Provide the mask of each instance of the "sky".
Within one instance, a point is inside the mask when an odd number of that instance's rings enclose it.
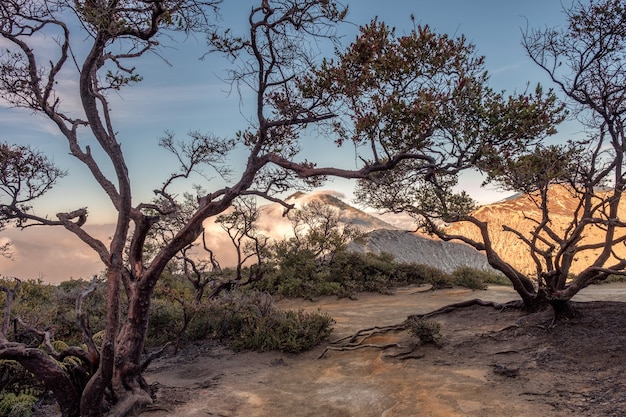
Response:
[[[182,140],[189,131],[209,132],[222,137],[227,137],[248,126],[246,120],[253,110],[245,104],[249,95],[238,96],[223,79],[230,63],[214,54],[200,60],[207,50],[204,38],[198,36],[172,40],[162,52],[162,57],[151,55],[136,62],[137,70],[144,77],[142,82],[112,97],[113,120],[125,154],[134,186],[135,203],[152,199],[151,190],[157,188],[177,167],[176,160],[156,144],[165,131],[173,132]],[[526,27],[535,28],[563,24],[562,3],[558,0],[536,0],[516,1],[494,0],[348,0],[349,10],[347,21],[339,30],[344,46],[353,41],[359,27],[375,18],[395,27],[398,36],[412,29],[411,13],[419,24],[428,24],[435,32],[464,36],[477,47],[477,52],[485,56],[491,87],[511,93],[523,91],[529,82],[533,87],[538,81],[549,86],[547,78],[527,57],[521,45],[522,32]],[[111,205],[92,179],[86,169],[69,155],[66,143],[50,122],[39,116],[23,110],[9,108],[0,101],[0,140],[12,143],[27,143],[47,155],[69,173],[50,193],[35,204],[36,214],[54,217],[55,213],[88,206],[91,227],[97,228],[112,221],[114,215]],[[72,263],[72,237],[54,238],[54,232],[31,229],[21,234],[11,231],[0,232],[0,243],[7,239],[31,242],[31,246],[20,250],[21,256],[14,261],[0,260],[0,275],[29,274],[29,278],[50,276],[50,266],[28,262],[48,247],[46,239],[63,242],[67,239],[65,265]],[[307,138],[304,147],[307,159],[317,161],[320,166],[344,163],[354,156],[336,150],[329,141],[318,138]],[[235,32],[244,30],[248,12],[255,2],[248,0],[224,0],[220,25],[231,28]],[[480,189],[480,177],[467,175],[462,184],[479,203],[489,203],[506,197],[496,190]],[[343,193],[350,203],[354,183],[348,180],[336,180],[323,186]],[[62,97],[63,105],[78,109],[78,99],[74,94]],[[234,167],[243,166],[245,155],[235,154],[228,160]],[[71,92],[76,82],[68,79],[64,88]],[[71,276],[84,274],[81,268]],[[220,181],[211,177],[214,185]],[[65,259],[58,255],[52,258]]]

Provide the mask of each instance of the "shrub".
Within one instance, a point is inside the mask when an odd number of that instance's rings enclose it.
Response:
[[[451,276],[442,271],[426,265],[399,263],[395,262],[392,255],[385,253],[356,253],[341,249],[332,259],[315,259],[309,251],[289,252],[286,257],[277,262],[274,269],[253,285],[255,289],[289,297],[302,297],[308,299],[325,295],[336,295],[342,297],[353,297],[359,292],[376,292],[390,295],[396,287],[410,285],[431,284],[434,290],[451,286]]]
[[[421,344],[431,344],[440,345],[441,337],[440,331],[441,327],[439,323],[437,322],[413,316],[406,319],[404,324],[407,331],[414,336],[418,337]]]
[[[475,290],[487,290],[487,285],[483,279],[483,271],[474,268],[466,267],[462,267],[455,270],[452,274],[452,281],[457,285],[467,288]]]
[[[452,282],[456,285],[476,290],[486,290],[488,284],[505,285],[512,285],[510,281],[503,275],[495,271],[486,270],[468,267],[461,267],[452,272]]]
[[[307,350],[315,346],[328,336],[332,330],[333,319],[326,314],[318,313],[309,313],[302,311],[284,311],[275,307],[272,297],[268,294],[255,291],[249,293],[237,292],[226,293],[213,302],[209,307],[204,318],[204,323],[207,327],[207,333],[220,340],[225,341],[235,350],[247,349],[263,351],[270,350],[278,350],[295,353]]]
[[[150,315],[148,331],[145,343],[149,346],[157,346],[162,345],[170,341],[176,340],[182,330],[183,322],[183,309],[179,304],[163,299],[154,299],[151,304],[150,309]]]
[[[601,284],[618,283],[625,282],[626,280],[626,276],[617,274],[610,274],[606,279],[599,281],[594,282],[594,284]]]
[[[70,279],[70,280],[62,282],[55,288],[55,299],[53,303],[56,307],[56,314],[54,318],[55,328],[55,337],[61,339],[71,345],[78,345],[82,343],[82,335],[76,324],[76,301],[80,294],[91,285],[91,282],[80,279]],[[100,280],[97,284],[95,291],[91,292],[83,301],[83,307],[84,311],[88,312],[90,326],[93,332],[97,332],[105,328],[106,306],[106,284],[104,280]]]
[[[415,272],[419,278],[421,280],[425,283],[431,285],[433,290],[451,287],[451,276],[445,272],[441,270],[434,267],[427,265],[419,264],[415,266]]]
[[[3,392],[0,401],[0,415],[8,417],[31,417],[33,414],[33,408],[37,401],[37,397],[24,393],[16,394],[11,392],[7,393]]]
[[[505,276],[501,273],[497,271],[493,270],[481,270],[483,282],[487,284],[499,285],[508,286],[512,286],[512,282]]]

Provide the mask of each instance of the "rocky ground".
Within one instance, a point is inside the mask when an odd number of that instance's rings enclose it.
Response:
[[[279,417],[345,417],[471,416],[490,417],[539,416],[626,416],[626,284],[612,284],[588,288],[576,300],[581,316],[550,329],[550,313],[523,315],[514,310],[499,311],[485,307],[472,307],[434,318],[442,325],[442,347],[424,346],[419,348],[413,358],[405,360],[393,358],[394,349],[382,350],[371,348],[354,351],[330,351],[318,360],[325,346],[301,355],[244,352],[236,353],[208,342],[190,345],[176,355],[160,358],[147,373],[147,378],[157,389],[158,402],[141,416],[148,417],[178,416]],[[502,302],[517,298],[509,287],[493,287],[483,292],[453,289],[432,292],[417,288],[406,288],[391,296],[364,294],[357,301],[325,297],[312,303],[299,300],[281,300],[281,307],[325,310],[337,321],[333,338],[342,337],[364,327],[400,323],[410,314],[427,312],[446,304],[474,298]],[[390,333],[370,341],[377,344],[396,343],[404,347],[412,342],[407,333]]]

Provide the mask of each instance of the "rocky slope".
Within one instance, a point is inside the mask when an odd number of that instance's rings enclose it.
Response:
[[[417,234],[401,230],[378,229],[373,231],[368,234],[363,244],[352,242],[349,247],[353,251],[358,252],[391,253],[397,261],[410,263],[425,264],[447,272],[451,272],[460,267],[466,266],[478,269],[492,270],[484,255],[464,244],[431,239]]]
[[[530,274],[534,273],[535,267],[527,246],[513,234],[502,229],[504,225],[508,226],[523,233],[526,237],[530,238],[530,232],[541,218],[541,213],[534,202],[527,196],[518,195],[499,202],[481,207],[474,212],[475,217],[482,221],[488,222],[490,234],[494,247],[501,257],[509,262],[521,271]],[[551,219],[550,226],[553,230],[562,236],[564,231],[571,224],[578,202],[566,188],[559,186],[555,186],[550,190],[548,198]],[[478,240],[480,236],[477,228],[466,222],[451,224],[446,230],[451,233],[460,234]],[[580,254],[575,262],[571,272],[577,272],[589,265],[599,254],[600,250],[590,250]],[[584,234],[583,243],[594,243],[601,242],[604,237],[604,231],[598,227],[588,227]],[[613,248],[620,256],[626,256],[626,246],[618,245]],[[619,218],[626,219],[626,206],[622,206],[619,213]]]
[[[314,201],[318,201],[336,208],[340,212],[343,222],[358,226],[362,231],[369,232],[362,243],[352,242],[350,246],[350,250],[363,253],[368,252],[380,253],[385,252],[392,254],[397,261],[429,265],[447,272],[451,272],[462,266],[467,266],[479,269],[491,270],[484,255],[464,244],[431,239],[425,236],[399,229],[391,224],[350,205],[339,198],[340,196],[327,193],[316,193],[310,194],[296,193],[285,200],[300,207],[304,204]],[[271,204],[265,207],[263,211],[266,215],[277,213]],[[271,222],[269,221],[262,223],[275,224],[279,220],[274,218]]]

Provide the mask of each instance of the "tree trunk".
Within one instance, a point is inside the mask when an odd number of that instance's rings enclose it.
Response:
[[[547,309],[549,305],[547,299],[546,295],[544,291],[537,291],[533,296],[529,297],[522,297],[524,306],[523,306],[522,310],[527,313],[535,313]]]
[[[113,416],[124,416],[151,403],[153,393],[141,374],[141,362],[143,349],[148,326],[149,312],[151,301],[152,287],[139,283],[130,289],[128,296],[129,300],[127,317],[119,332],[116,343],[116,359],[112,385],[117,401],[114,407],[108,415]]]
[[[578,311],[574,309],[569,299],[568,300],[558,299],[550,299],[549,303],[553,310],[554,314],[553,323],[563,320],[568,320],[578,316],[579,315]]]

